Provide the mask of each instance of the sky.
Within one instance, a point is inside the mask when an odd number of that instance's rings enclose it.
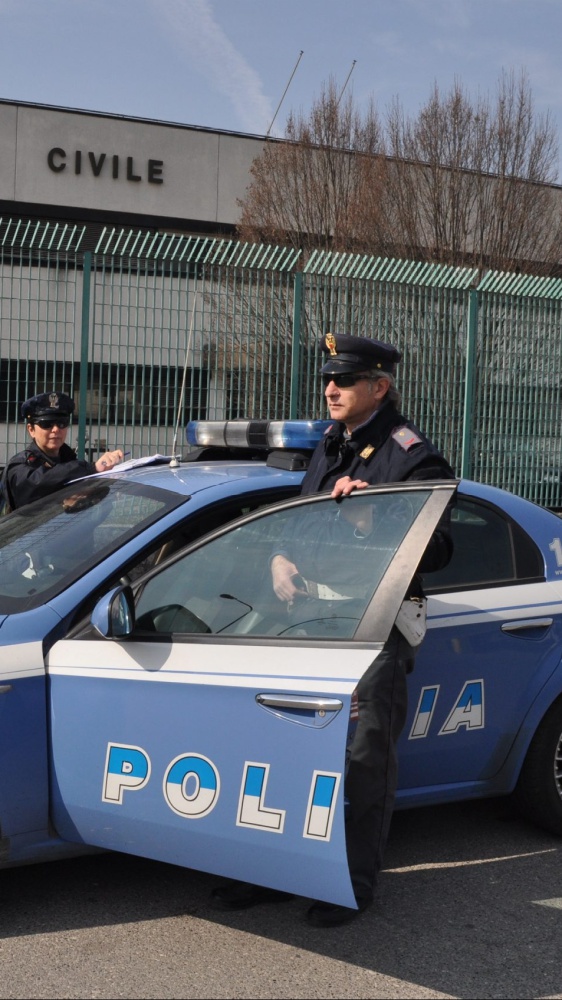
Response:
[[[562,145],[562,0],[0,0],[0,98],[122,115],[258,135],[282,135],[288,111],[306,113],[330,78],[349,91],[360,110],[373,98],[382,116],[394,98],[399,98],[407,114],[415,115],[428,99],[435,84],[446,94],[457,80],[472,98],[495,96],[502,71],[526,72],[537,114],[550,113]]]

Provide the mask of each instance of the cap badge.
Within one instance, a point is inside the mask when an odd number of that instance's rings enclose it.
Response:
[[[332,333],[328,333],[325,338],[326,345],[329,350],[332,357],[337,356],[336,345],[336,341],[334,336]]]
[[[52,408],[58,408],[59,404],[59,399],[57,394],[52,392],[49,396],[49,406]]]

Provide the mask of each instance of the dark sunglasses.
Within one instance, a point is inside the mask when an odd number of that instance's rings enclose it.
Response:
[[[56,418],[41,417],[34,420],[34,424],[38,426],[42,429],[52,429],[55,425],[60,429],[68,428],[70,421],[68,417],[63,416]]]
[[[324,387],[326,387],[332,382],[339,388],[349,388],[356,384],[359,380],[370,380],[371,377],[363,374],[353,373],[343,373],[339,374],[336,373],[332,374],[323,374],[322,379]]]

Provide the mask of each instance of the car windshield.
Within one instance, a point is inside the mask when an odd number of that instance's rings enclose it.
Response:
[[[128,482],[125,478],[110,479],[83,480],[73,483],[54,494],[19,509],[7,517],[0,519],[0,614],[17,613],[37,607],[53,597],[152,523],[185,501],[185,496],[137,483]]]

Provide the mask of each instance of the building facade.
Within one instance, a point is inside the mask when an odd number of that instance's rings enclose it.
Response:
[[[250,179],[250,164],[263,147],[264,137],[0,99],[0,467],[26,440],[19,413],[21,401],[34,392],[55,386],[74,393],[87,426],[75,431],[73,444],[94,452],[110,443],[108,425],[120,425],[127,445],[143,451],[169,448],[184,369],[186,329],[192,324],[191,312],[197,272],[195,265],[175,266],[172,273],[157,264],[127,262],[128,273],[115,275],[112,234],[125,234],[130,254],[136,233],[145,247],[153,238],[233,238],[239,214],[238,199],[243,198]],[[208,342],[208,322],[202,311],[203,295],[199,293],[190,353],[190,384],[186,392],[187,409],[207,414],[208,397],[222,399],[225,394],[210,386],[201,344]],[[84,350],[85,316],[89,316],[88,349]],[[100,264],[100,246],[110,255]],[[87,259],[97,251],[97,263]],[[85,260],[91,271],[86,280]]]
[[[249,168],[266,140],[262,137],[114,115],[1,100],[0,105],[0,212],[3,216],[85,222],[94,233],[102,225],[135,226],[208,235],[232,235],[239,216],[238,199],[243,198],[250,179]]]

